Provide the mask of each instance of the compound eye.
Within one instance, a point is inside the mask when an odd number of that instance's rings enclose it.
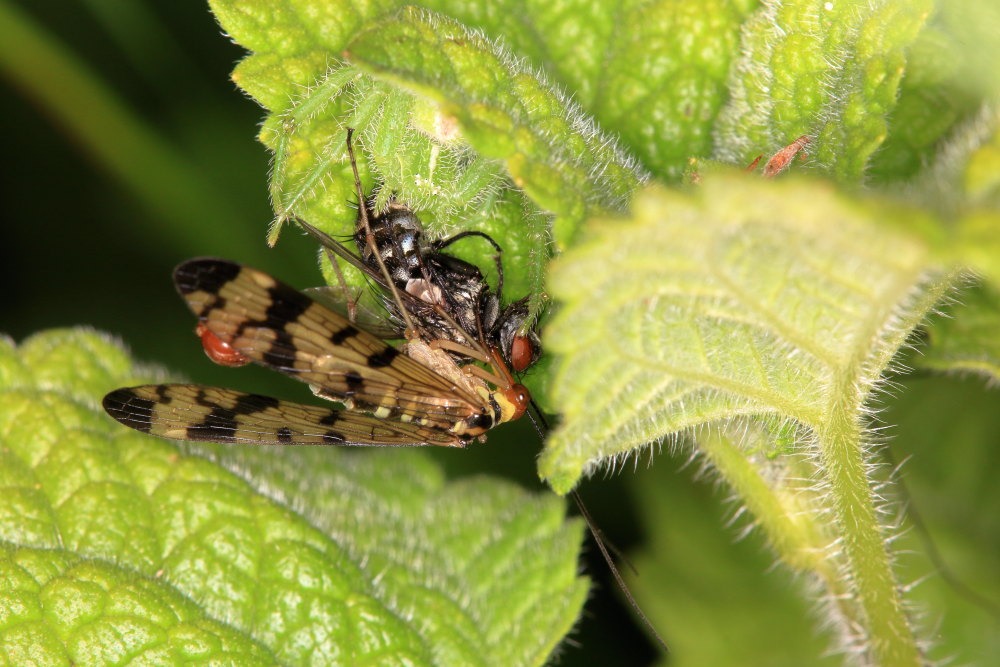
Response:
[[[537,354],[536,346],[529,336],[521,335],[515,335],[512,340],[510,351],[510,365],[515,372],[521,372],[528,368],[534,360]]]
[[[196,334],[200,337],[203,348],[208,357],[217,364],[230,367],[239,367],[250,363],[250,359],[224,341],[206,327],[203,323],[199,323],[196,329]]]
[[[504,395],[507,401],[513,406],[514,412],[510,417],[511,420],[520,418],[526,411],[529,403],[531,399],[529,390],[524,386],[520,384],[514,384],[504,391]]]

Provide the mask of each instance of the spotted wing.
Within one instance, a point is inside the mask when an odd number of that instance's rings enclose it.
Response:
[[[483,400],[458,387],[456,383],[408,357],[297,290],[257,270],[222,259],[194,259],[179,265],[173,275],[177,289],[207,329],[251,360],[314,386],[320,395],[378,415],[445,429],[484,411]]]
[[[334,312],[347,318],[356,326],[382,340],[400,340],[405,338],[405,327],[400,323],[395,322],[383,303],[375,302],[373,296],[374,292],[370,290],[362,291],[353,305],[353,312],[346,301],[343,288],[330,286],[322,286],[300,290],[307,296]]]
[[[464,446],[466,440],[444,431],[415,424],[389,421],[358,413],[293,403],[270,397],[227,389],[187,384],[160,384],[117,389],[104,396],[103,405],[108,414],[124,425],[148,434],[179,440],[248,444],[300,445],[414,446],[419,445]]]

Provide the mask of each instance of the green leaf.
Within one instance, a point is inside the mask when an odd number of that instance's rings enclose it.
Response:
[[[703,481],[695,481],[663,464],[636,472],[633,493],[641,514],[643,530],[649,537],[645,544],[629,556],[639,575],[625,573],[628,584],[656,627],[668,628],[670,649],[684,667],[731,665],[750,667],[809,665],[842,665],[842,658],[828,655],[830,629],[818,631],[806,584],[784,568],[776,568],[759,532],[753,532],[734,543],[731,524],[737,521],[721,505],[723,492]]]
[[[598,52],[603,61],[589,87],[599,92],[593,101],[583,103],[604,126],[619,131],[624,142],[642,161],[643,165],[662,179],[676,181],[682,176],[691,157],[711,155],[713,147],[713,131],[729,94],[727,85],[731,63],[739,53],[741,24],[758,4],[755,0],[711,0],[703,2],[677,2],[673,0],[657,0],[650,2],[606,3],[619,9],[609,22],[593,21],[592,31],[613,25],[614,30],[604,53]],[[764,144],[756,149],[775,148],[779,145]]]
[[[626,579],[656,628],[665,628],[673,654],[684,667],[739,664],[782,666],[844,664],[843,657],[824,652],[824,643],[837,627],[823,624],[825,601],[817,604],[810,579],[774,566],[774,558],[749,512],[704,469],[694,476],[667,458],[658,457],[654,466],[641,466],[630,478],[633,502],[642,518],[643,544],[628,556],[640,574]],[[1000,639],[994,631],[1000,590],[1000,489],[994,472],[1000,464],[1000,448],[995,447],[1000,421],[995,392],[983,391],[980,379],[923,375],[902,377],[879,420],[892,426],[892,437],[877,458],[890,467],[902,466],[903,479],[893,481],[892,493],[907,505],[903,528],[893,541],[899,581],[919,583],[908,588],[909,608],[925,609],[938,620],[923,660],[929,663],[948,660],[965,664],[989,664],[1000,649]]]
[[[890,0],[876,4],[860,0],[825,2],[819,0],[803,2],[768,2],[744,25],[740,58],[733,64],[729,100],[716,129],[716,158],[734,164],[747,164],[762,151],[773,151],[806,134],[815,148],[809,153],[814,165],[842,182],[858,183],[862,178],[872,155],[887,136],[889,116],[895,107],[900,80],[905,70],[907,48],[916,38],[931,10],[930,0]]]
[[[0,622],[0,638],[10,665],[28,650],[93,663],[100,655],[157,656],[201,655],[203,660],[302,664],[371,660],[478,665],[487,656],[507,664],[537,664],[544,661],[577,619],[588,584],[576,574],[581,525],[565,522],[563,502],[554,497],[536,497],[504,481],[483,478],[447,482],[425,453],[413,450],[366,451],[331,448],[246,448],[208,445],[184,447],[125,429],[103,414],[98,401],[107,390],[160,375],[132,368],[120,346],[91,331],[42,332],[18,347],[6,340],[0,348],[0,377],[14,380],[0,393],[0,539],[9,545],[5,567],[22,578],[10,595],[21,596],[30,625]],[[67,600],[82,596],[79,618],[59,618],[45,609],[67,609]]]
[[[438,104],[442,115],[456,119],[469,143],[484,157],[503,160],[512,179],[542,208],[555,214],[554,237],[558,245],[565,245],[581,222],[588,216],[622,208],[643,177],[638,167],[568,99],[549,85],[544,78],[491,41],[444,16],[410,7],[358,35],[349,47],[349,58],[371,74],[408,87]]]
[[[949,310],[946,316],[934,318],[927,329],[930,343],[922,353],[913,358],[913,362],[926,369],[944,372],[969,373],[983,376],[992,383],[1000,382],[1000,337],[996,336],[1000,328],[1000,294],[995,287],[978,284],[975,288],[963,290],[958,297],[959,303]]]
[[[981,378],[922,374],[905,380],[902,390],[883,415],[886,423],[893,424],[889,465],[901,467],[904,474],[896,491],[906,505],[907,519],[895,548],[902,556],[898,562],[901,581],[921,582],[912,588],[912,602],[920,609],[942,610],[925,660],[931,663],[946,661],[968,664],[989,664],[1000,651],[1000,638],[995,631],[1000,598],[1000,487],[996,483],[996,471],[1000,466],[1000,449],[996,446],[1000,423],[996,392],[983,390]]]
[[[276,659],[266,648],[230,626],[208,617],[197,605],[168,584],[150,576],[143,576],[107,561],[89,560],[65,550],[18,547],[0,543],[0,608],[4,609],[0,623],[0,665],[141,664],[222,663],[246,665],[272,665]]]
[[[636,201],[633,220],[609,220],[596,223],[588,240],[553,263],[550,290],[563,305],[546,332],[546,348],[561,358],[556,367],[553,393],[565,421],[549,441],[541,461],[541,472],[563,493],[590,467],[674,432],[750,413],[790,417],[815,428],[823,423],[838,391],[866,395],[905,334],[897,319],[908,312],[912,290],[923,282],[930,255],[919,242],[873,224],[878,218],[916,220],[923,214],[874,204],[858,211],[821,183],[768,184],[752,178],[717,175],[688,195],[650,188]],[[847,386],[834,385],[835,379],[850,368]],[[923,311],[908,315],[907,326],[917,323]],[[589,352],[599,345],[602,355]]]
[[[979,112],[953,130],[946,145],[937,155],[935,160],[907,189],[910,196],[938,213],[938,219],[945,223],[926,224],[920,220],[902,222],[904,227],[924,236],[946,261],[969,267],[981,274],[995,287],[1000,283],[1000,111],[992,104],[984,103]]]
[[[563,0],[559,2],[518,2],[511,0],[483,3],[448,0],[434,0],[420,4],[504,43],[511,54],[527,60],[536,72],[543,71],[554,84],[572,92],[573,100],[606,127],[615,128],[648,169],[661,176],[678,179],[689,156],[706,154],[711,150],[713,125],[725,98],[729,64],[739,49],[739,27],[747,15],[759,4],[756,0],[714,0],[702,3],[677,3],[672,0],[632,3]],[[404,57],[387,36],[380,36],[382,21],[375,18],[405,7],[405,2],[371,4],[284,2],[280,19],[246,10],[245,3],[212,3],[226,30],[255,54],[238,66],[237,81],[269,110],[285,109],[289,93],[300,98],[301,91],[286,91],[287,80],[311,88],[323,76],[328,61],[315,55],[315,45],[320,42],[331,58],[339,58],[353,30],[370,25],[368,41],[387,57]],[[440,72],[416,71],[422,80],[437,78]],[[423,71],[425,63],[410,59],[408,66]],[[295,19],[309,15],[311,21],[296,25]],[[445,95],[448,89],[435,87],[436,94]],[[312,25],[323,25],[326,30],[314,30]],[[315,67],[314,77],[304,74]]]
[[[545,72],[550,80],[572,94],[572,98],[604,127],[615,131],[644,167],[661,178],[679,179],[690,157],[711,152],[714,122],[726,98],[729,64],[738,52],[740,24],[759,3],[755,0],[713,0],[697,3],[679,3],[673,0],[595,3],[588,0],[563,0],[559,2],[520,2],[513,0],[485,3],[444,0],[422,4],[502,41],[516,56],[524,58],[535,68]]]
[[[544,301],[541,288],[549,234],[547,215],[513,186],[502,164],[471,151],[468,142],[460,135],[454,118],[441,112],[440,105],[425,98],[415,98],[406,90],[373,80],[341,60],[348,43],[367,21],[394,8],[393,4],[369,5],[292,0],[263,8],[220,0],[211,4],[221,23],[236,40],[254,51],[234,72],[234,80],[269,110],[260,139],[275,152],[271,189],[278,222],[270,234],[273,243],[285,219],[298,215],[331,234],[351,233],[356,213],[351,203],[357,199],[345,149],[346,127],[357,128],[356,147],[366,192],[373,191],[373,181],[379,182],[378,203],[385,204],[392,195],[416,210],[432,238],[443,237],[460,230],[475,229],[490,234],[504,249],[505,284],[511,299],[529,293],[534,312],[540,311]],[[493,249],[482,242],[455,245],[456,254],[490,271]],[[363,286],[363,278],[348,271],[348,283]],[[387,24],[384,18],[370,24],[383,29]]]
[[[720,173],[709,176],[690,194],[650,188],[635,201],[633,219],[596,222],[587,241],[555,261],[549,285],[562,306],[546,332],[546,349],[557,355],[552,392],[564,421],[551,436],[539,464],[540,473],[561,494],[603,462],[620,460],[655,440],[685,432],[696,437],[697,449],[727,482],[767,534],[779,557],[795,568],[813,572],[825,586],[837,623],[860,624],[873,639],[863,647],[878,661],[912,663],[917,654],[883,539],[890,527],[879,524],[873,480],[865,475],[867,437],[863,423],[872,393],[899,348],[954,279],[935,274],[929,250],[918,237],[894,231],[904,221],[927,225],[926,214],[889,202],[849,202],[823,184],[788,180],[779,183]]]
[[[999,8],[989,0],[954,0],[940,3],[924,30],[919,33],[908,54],[906,70],[900,85],[900,94],[884,146],[872,157],[871,180],[884,183],[904,181],[918,175],[932,157],[952,142],[949,138],[955,127],[975,115],[982,100],[991,98],[1000,87],[986,84],[987,77],[995,77],[995,67],[982,67],[983,63],[1000,61],[1000,51],[992,38],[987,36],[1000,19],[997,14]]]
[[[893,581],[924,581],[931,567],[889,568],[885,561],[911,547],[910,534],[888,544],[894,531],[871,516],[871,509],[895,511],[876,502],[882,496],[884,477],[862,474],[884,449],[862,429],[866,412],[874,409],[866,381],[879,376],[884,358],[877,358],[860,374],[846,370],[829,382],[802,382],[812,367],[798,340],[787,342],[779,325],[798,326],[811,313],[821,312],[806,329],[829,325],[828,338],[848,335],[867,322],[908,330],[926,304],[914,303],[872,314],[869,301],[835,319],[807,299],[826,300],[831,309],[845,303],[836,288],[855,289],[854,271],[865,285],[873,272],[894,261],[897,248],[882,241],[901,238],[903,251],[914,245],[928,247],[925,266],[958,264],[975,270],[983,281],[982,291],[996,290],[1000,251],[995,104],[998,80],[995,0],[958,0],[938,3],[926,25],[919,27],[930,0],[877,2],[804,0],[710,0],[700,3],[654,0],[595,3],[589,0],[470,2],[463,0],[434,0],[421,6],[438,14],[404,11],[398,1],[355,3],[320,0],[218,0],[213,4],[224,30],[251,52],[233,74],[242,87],[269,110],[260,137],[276,153],[272,192],[279,217],[300,214],[334,234],[349,231],[353,221],[351,176],[344,155],[344,126],[359,127],[357,146],[366,189],[377,189],[382,203],[392,194],[418,209],[432,237],[471,228],[489,232],[505,247],[511,296],[533,292],[536,309],[542,303],[545,265],[554,247],[550,226],[555,221],[560,240],[577,240],[575,205],[584,210],[615,193],[600,191],[604,184],[583,181],[583,193],[553,189],[551,184],[576,183],[533,145],[532,162],[517,165],[501,150],[497,159],[477,152],[476,145],[494,149],[507,137],[467,131],[445,107],[474,100],[476,78],[465,70],[438,70],[427,63],[470,65],[495,75],[495,82],[538,84],[539,96],[492,95],[485,107],[526,129],[530,140],[551,120],[532,113],[554,109],[554,125],[563,125],[569,105],[560,106],[559,99],[570,98],[643,162],[642,167],[661,180],[674,180],[693,156],[692,165],[708,164],[712,157],[743,165],[759,153],[770,153],[806,132],[813,141],[805,152],[822,172],[852,186],[863,180],[905,189],[908,200],[934,214],[911,215],[888,203],[884,209],[868,201],[778,189],[782,196],[732,186],[740,194],[734,206],[715,184],[707,191],[718,200],[713,207],[699,195],[669,195],[671,204],[689,224],[675,232],[683,249],[691,249],[691,236],[720,226],[725,230],[741,214],[783,221],[758,265],[746,260],[751,251],[734,253],[739,299],[775,284],[775,267],[791,266],[800,272],[787,274],[787,284],[802,288],[802,293],[763,293],[769,303],[788,303],[760,332],[753,345],[768,353],[758,360],[732,333],[761,324],[758,310],[733,314],[732,301],[700,290],[705,282],[676,280],[667,296],[679,307],[710,305],[706,330],[715,334],[702,354],[716,374],[696,377],[704,393],[689,392],[669,406],[692,409],[677,422],[658,423],[662,415],[648,402],[663,398],[640,383],[629,388],[630,375],[617,376],[618,368],[649,381],[638,369],[650,357],[657,363],[690,353],[692,336],[677,335],[679,352],[673,351],[674,339],[657,331],[649,333],[630,321],[619,331],[618,312],[602,312],[605,299],[614,309],[616,295],[598,291],[574,297],[598,313],[593,322],[580,315],[570,333],[589,340],[589,355],[580,352],[580,387],[561,386],[557,393],[564,398],[576,390],[596,414],[587,416],[604,425],[617,438],[614,416],[620,415],[639,434],[655,435],[694,423],[694,428],[679,431],[692,437],[671,437],[678,448],[696,447],[701,462],[719,474],[739,501],[736,510],[754,518],[779,558],[819,583],[812,604],[830,625],[865,630],[869,636],[840,638],[833,650],[861,655],[877,646],[902,646],[910,632],[900,625],[897,610],[921,601],[923,609],[947,610],[940,623],[948,637],[924,654],[928,661],[960,654],[953,647],[983,646],[971,661],[985,662],[996,653],[986,640],[996,620],[968,624],[938,581],[927,581],[914,593],[892,595]],[[242,453],[222,448],[178,452],[169,446],[128,463],[143,470],[136,474],[101,447],[107,426],[99,412],[87,412],[107,386],[96,388],[107,376],[109,387],[141,380],[121,380],[104,360],[119,359],[126,369],[129,363],[121,351],[96,339],[73,348],[43,336],[19,348],[8,342],[0,343],[0,389],[37,392],[3,412],[13,441],[34,446],[0,452],[8,508],[0,514],[0,526],[21,532],[25,543],[47,545],[66,538],[74,554],[102,549],[145,574],[165,550],[157,535],[166,531],[157,512],[135,510],[149,505],[149,494],[173,474],[173,461],[186,464],[210,453],[243,476],[249,475],[275,499],[329,538],[338,530],[353,537],[336,541],[346,549],[355,540],[393,544],[395,529],[356,531],[333,524],[330,519],[381,513],[381,471],[392,469],[391,461],[418,471],[428,463],[408,452],[384,452],[378,465],[350,467],[354,454],[280,452]],[[944,388],[917,407],[923,421],[900,423],[898,429],[932,433],[914,458],[932,471],[921,490],[930,497],[944,547],[963,546],[951,554],[962,568],[989,582],[994,571],[991,518],[996,516],[988,471],[994,429],[990,430],[990,395],[952,391],[957,379],[937,378]],[[85,39],[94,28],[89,21],[49,32],[37,21],[0,9],[5,18],[12,16],[29,40],[0,40],[1,66],[45,107],[71,127],[78,116],[104,132],[89,133],[91,153],[115,147],[107,120],[120,114],[80,113],[78,96],[66,90],[109,90],[124,80],[92,66],[80,69],[73,62],[101,62],[85,46],[97,42],[107,51],[109,39]],[[929,360],[945,351],[958,353],[960,359],[944,362],[951,370],[991,349],[988,333],[994,305],[974,294],[959,294],[953,320],[931,327]],[[147,66],[184,47],[144,37],[160,34],[128,19],[146,11],[146,22],[156,16],[140,3],[124,14],[92,4],[99,27],[112,26],[111,40],[129,42],[122,56],[153,83],[168,80]],[[220,151],[214,113],[190,104],[191,95],[172,95],[167,86],[148,87],[171,102],[153,116],[177,119],[167,134],[195,142],[207,154],[233,154],[232,145]],[[676,647],[687,656],[700,649],[708,662],[721,624],[728,635],[759,642],[764,633],[745,629],[759,614],[714,615],[718,625],[707,636],[697,633],[694,601],[668,607],[667,623],[690,633]],[[619,267],[621,284],[656,315],[658,302],[636,285],[631,273],[636,221],[619,221],[618,229],[604,231],[605,255],[593,249],[597,278]],[[672,551],[657,542],[658,561],[666,554],[671,570],[693,560],[711,570],[711,590],[690,597],[728,601],[751,608],[753,593],[741,600],[731,592],[741,577],[726,581],[716,574],[718,558],[692,558],[691,553],[706,554],[688,543]],[[177,202],[223,183],[206,177],[167,179],[156,177],[165,170],[123,169],[115,173],[136,192],[153,192],[167,182],[186,183]],[[350,468],[353,480],[371,478],[363,487],[348,486],[361,508],[327,513],[343,496],[316,479],[326,459],[335,459],[329,479]],[[238,510],[257,506],[230,490],[233,480],[227,477],[215,487],[234,506],[227,527],[237,529],[250,522]],[[730,256],[708,258],[697,248],[687,255],[695,267],[689,275],[703,279],[706,265],[726,277]],[[216,214],[180,216],[189,231],[202,227],[206,239],[222,216]],[[456,249],[466,258],[490,269],[490,249],[475,241]],[[31,280],[37,292],[23,302],[48,304],[38,312],[60,312],[59,296],[39,293],[44,280]],[[914,300],[931,296],[950,280],[931,275],[909,292]],[[866,232],[838,246],[834,233],[844,218],[858,222]],[[386,494],[403,493],[415,506],[435,505],[424,496],[392,478]],[[460,633],[446,631],[454,620],[447,610],[430,617],[446,619],[445,629],[431,640],[435,646],[464,641]],[[643,493],[643,510],[653,504],[678,503],[674,494]],[[87,447],[60,447],[67,427],[90,441]],[[763,623],[799,634],[802,625],[770,616]],[[192,91],[202,82],[193,74],[189,78],[169,77],[176,88]],[[702,516],[697,520],[676,522],[684,533],[695,536],[698,526],[715,519]],[[369,50],[354,64],[345,61],[344,52],[353,42]],[[801,279],[816,274],[847,278],[831,287]],[[653,609],[662,603],[657,594],[676,595],[684,591],[658,586],[647,600]],[[875,261],[854,252],[870,231],[876,239],[870,249]],[[570,132],[551,137],[557,157],[575,137]],[[589,370],[608,351],[609,360],[598,386]],[[45,261],[28,261],[33,266],[57,265],[58,244],[49,245]],[[530,197],[550,197],[561,216],[554,217]],[[672,250],[655,254],[651,243],[648,265],[678,257]],[[441,40],[441,34],[473,36],[462,48]],[[512,170],[524,167],[526,196],[509,177]],[[220,126],[250,131],[244,120],[218,119]],[[232,543],[257,544],[241,535],[215,542],[228,549]],[[561,363],[554,379],[560,384],[576,370]],[[433,539],[430,556],[420,555],[421,563],[453,562],[447,558],[437,559]],[[182,66],[175,56],[167,56],[180,75],[200,69]],[[211,589],[205,599],[212,605],[228,604]],[[870,217],[897,231],[874,232]],[[625,260],[618,264],[602,261],[620,249]],[[135,493],[132,479],[155,480]],[[333,497],[317,510],[314,500],[326,492]],[[210,553],[200,560],[208,565],[226,560]],[[598,455],[584,446],[581,466]],[[774,374],[775,367],[788,376],[764,377],[761,367]],[[820,425],[804,422],[813,407]],[[20,482],[42,476],[48,481],[25,486]],[[891,341],[878,348],[888,353],[899,346]],[[772,591],[765,588],[757,597],[773,601]],[[539,367],[535,380],[548,381],[547,372]],[[765,401],[777,397],[786,403],[773,408]],[[139,142],[125,142],[137,159]],[[671,518],[660,510],[650,524]],[[80,37],[60,44],[56,34]],[[967,527],[973,536],[950,539]],[[899,630],[894,639],[885,640],[885,630]],[[939,639],[925,634],[920,640],[930,645]],[[73,499],[54,505],[47,496]],[[856,335],[853,341],[862,349],[866,336]],[[690,167],[704,177],[711,167]],[[91,488],[80,491],[91,475],[96,479]],[[601,166],[582,174],[591,181]],[[588,274],[571,280],[588,286]],[[71,376],[62,369],[75,366],[80,374]],[[775,352],[775,330],[784,350]],[[130,100],[134,90],[112,98]],[[673,216],[673,210],[658,213],[658,219]],[[662,323],[655,320],[642,326],[654,329]],[[693,510],[678,507],[684,520]],[[402,37],[398,50],[389,36]],[[714,664],[740,662],[719,657]],[[648,535],[665,526],[648,525]],[[383,24],[393,30],[382,35],[378,28]],[[450,470],[461,459],[447,458]],[[47,456],[34,460],[32,452],[44,452]],[[813,661],[793,657],[793,665]],[[830,351],[823,337],[819,351]],[[410,544],[393,549],[410,553]],[[887,313],[903,313],[895,322]],[[198,171],[190,160],[183,168]],[[798,260],[812,260],[803,270]],[[189,20],[192,29],[205,22]],[[30,160],[36,151],[21,151]],[[656,274],[643,268],[640,277]],[[906,382],[933,382],[923,377]],[[983,451],[968,451],[970,442]],[[97,511],[101,519],[86,522]],[[441,521],[457,526],[451,516]],[[799,218],[810,222],[798,229]],[[524,107],[525,100],[542,105]],[[178,584],[157,580],[169,588]],[[21,358],[38,358],[26,365]],[[758,238],[749,247],[759,249]]]
[[[974,253],[974,246],[983,243],[983,236],[966,240],[962,237],[966,233],[961,216],[994,213],[1000,209],[1000,111],[993,104],[983,104],[976,114],[953,129],[946,143],[935,159],[911,186],[915,196],[921,197],[931,207],[950,217],[959,219],[959,252],[967,252],[973,262],[988,253]],[[981,262],[983,266],[990,267],[992,262]],[[963,247],[962,242],[967,243],[970,247]]]

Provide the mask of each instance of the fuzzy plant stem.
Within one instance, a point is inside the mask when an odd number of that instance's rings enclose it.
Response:
[[[892,297],[874,311],[859,340],[881,340],[884,344],[870,346],[878,352],[870,356],[860,352],[833,372],[831,398],[823,422],[814,428],[829,495],[827,501],[833,511],[845,568],[841,576],[850,592],[849,596],[839,595],[833,588],[829,591],[832,600],[844,616],[849,633],[855,634],[866,663],[881,665],[922,665],[923,661],[892,570],[892,561],[883,527],[879,524],[874,485],[865,460],[866,446],[861,418],[872,387],[890,364],[893,355],[924,316],[958,278],[956,272],[922,281],[919,275],[902,275]],[[904,297],[916,283],[923,286],[911,300]],[[908,302],[908,306],[901,311],[892,305]]]
[[[819,579],[827,599],[832,601],[847,631],[845,653],[853,653],[860,647],[867,656],[865,663],[883,665],[921,665],[920,657],[902,605],[875,507],[875,502],[863,457],[861,431],[854,419],[856,405],[842,405],[831,414],[828,424],[819,434],[819,448],[827,475],[828,501],[833,507],[839,531],[838,540],[846,571],[839,569],[826,546],[829,538],[815,521],[815,513],[807,509],[816,503],[809,490],[776,489],[770,486],[758,468],[739,447],[723,434],[715,433],[699,439],[701,450],[751,514],[781,559],[797,570],[811,573]]]
[[[864,430],[859,420],[875,380],[886,371],[894,354],[925,315],[959,279],[959,272],[950,272],[931,279],[903,275],[895,291],[896,298],[887,301],[884,309],[876,310],[867,327],[871,339],[881,338],[885,344],[874,346],[877,352],[870,357],[860,354],[835,372],[830,404],[824,422],[816,428],[818,444],[847,569],[851,598],[834,597],[851,629],[861,631],[862,648],[869,663],[881,665],[922,665],[923,661],[892,570],[892,561],[883,528],[879,524],[873,480],[868,474],[865,458]],[[907,303],[892,326],[884,326],[895,319],[888,314],[891,303]],[[911,300],[903,297],[914,285],[923,284]],[[868,390],[858,391],[858,379]]]
[[[859,656],[865,665],[920,665],[923,661],[894,576],[884,526],[879,524],[878,500],[866,457],[865,431],[861,421],[870,392],[914,327],[960,278],[959,273],[952,273],[922,281],[918,275],[903,276],[893,298],[887,299],[883,309],[876,309],[862,339],[884,343],[872,346],[860,345],[856,357],[833,367],[831,399],[820,420],[810,425],[822,467],[822,483],[809,488],[795,488],[775,484],[774,477],[737,442],[746,440],[746,431],[736,439],[719,430],[699,439],[700,449],[749,511],[781,559],[798,571],[816,575],[844,630],[842,652]],[[834,520],[830,525],[817,520],[819,507],[831,508]],[[911,301],[903,296],[913,284],[924,283]],[[784,478],[802,477],[790,461]],[[892,304],[908,301],[908,307],[889,315]],[[875,353],[867,355],[859,350],[875,348]],[[830,543],[839,554],[831,556]]]
[[[752,515],[757,526],[765,533],[777,554],[793,569],[817,574],[828,590],[835,590],[839,584],[837,569],[828,557],[827,538],[815,519],[815,513],[811,509],[811,499],[796,489],[777,489],[770,485],[760,466],[753,462],[735,440],[723,432],[715,431],[699,439],[700,448],[716,471],[722,476],[746,509]],[[846,587],[840,586],[840,593],[846,594]]]
[[[921,665],[922,661],[905,613],[883,533],[879,525],[871,482],[866,473],[861,429],[856,422],[857,407],[845,400],[833,408],[826,426],[820,433],[819,445],[829,484],[830,496],[840,532],[847,571],[844,575],[850,578],[853,599],[836,599],[851,629],[862,632],[862,645],[870,663],[882,665]],[[848,389],[838,395],[847,395]]]

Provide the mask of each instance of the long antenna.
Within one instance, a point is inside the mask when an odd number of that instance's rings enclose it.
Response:
[[[353,148],[352,139],[355,128],[347,128],[347,148],[354,177],[356,190],[359,200],[359,211],[365,232],[367,244],[372,251],[374,255],[406,325],[407,329],[407,335],[415,335],[416,331],[388,270],[375,243],[375,238],[370,226],[368,216],[368,205],[365,199]]]
[[[665,641],[657,631],[635,599],[610,555],[598,529],[578,492],[574,490],[570,493],[587,524],[592,536],[618,585],[632,608],[663,649],[668,655],[671,651]]]
[[[668,655],[671,651],[665,641],[652,624],[642,609],[636,601],[609,552],[601,531],[597,526],[578,492],[574,489],[569,494],[573,499],[609,569],[617,584],[636,614],[651,633],[663,649]],[[535,400],[531,398],[531,405],[534,409],[529,415],[539,437],[544,441],[548,429],[548,425]]]
[[[574,500],[613,576],[630,605],[661,646],[665,652],[669,654],[669,648],[636,601],[621,575],[608,550],[599,528],[597,527],[578,492],[574,490],[569,493]],[[352,168],[359,201],[359,210],[366,236],[366,242],[373,253],[376,259],[408,328],[408,333],[415,333],[411,320],[388,271],[375,243],[375,239],[370,226],[367,213],[367,205],[361,184],[352,144],[354,128],[347,128],[347,148]],[[539,437],[544,441],[549,426],[535,402],[532,398],[530,402],[534,409],[534,414],[529,410],[529,415]],[[455,328],[461,330],[457,323],[439,305],[437,311]],[[499,246],[490,238],[484,234],[476,234],[486,237],[499,250]],[[502,282],[502,267],[499,279]],[[457,235],[452,241],[464,235]],[[482,332],[480,325],[480,337]]]

